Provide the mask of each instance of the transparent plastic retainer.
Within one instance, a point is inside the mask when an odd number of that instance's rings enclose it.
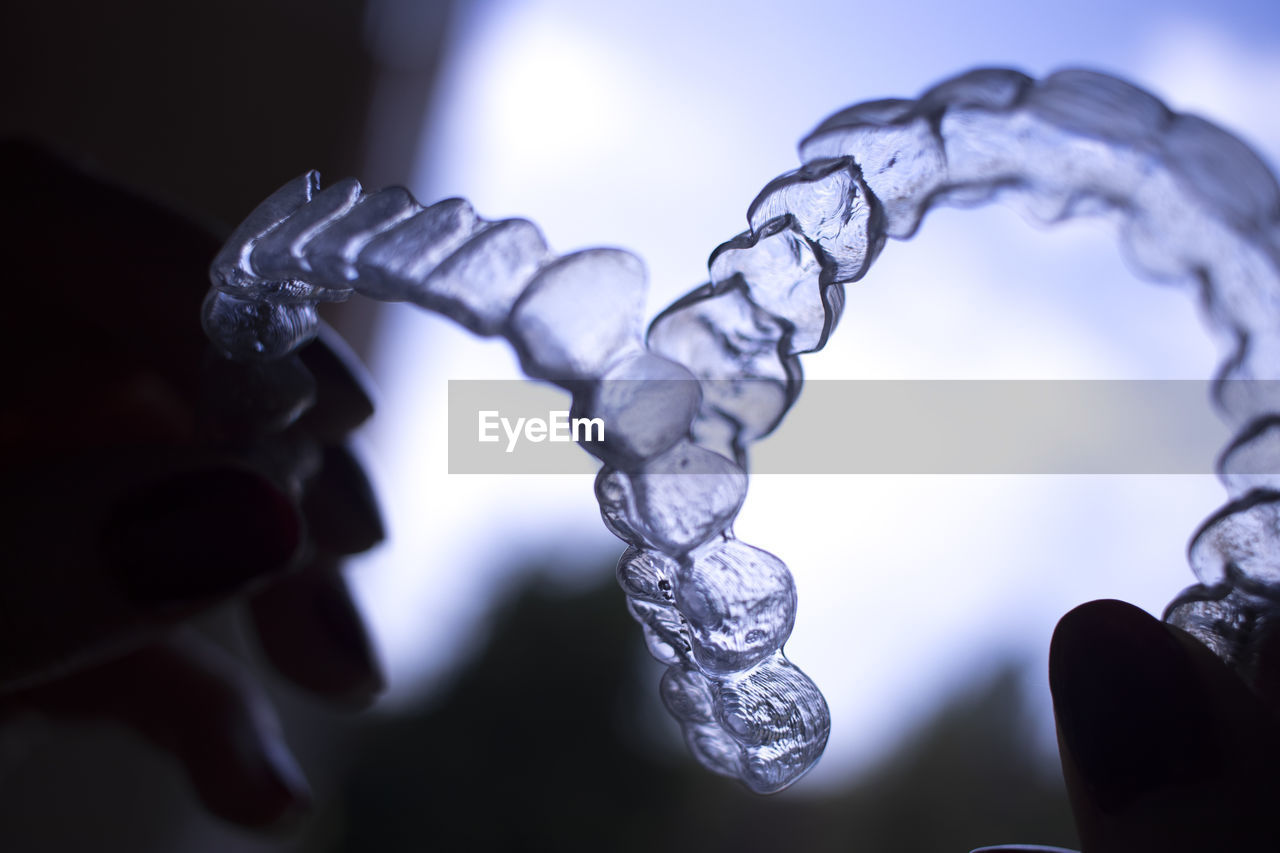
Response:
[[[608,442],[582,445],[603,461],[595,486],[604,522],[627,545],[616,574],[652,654],[667,666],[660,693],[699,762],[764,794],[786,788],[818,760],[827,742],[831,717],[819,689],[782,652],[796,618],[796,594],[790,572],[780,558],[735,538],[731,527],[747,492],[747,448],[776,427],[801,393],[800,354],[821,350],[841,315],[845,285],[864,277],[889,237],[905,241],[934,205],[972,206],[998,198],[1049,224],[1082,215],[1111,219],[1135,268],[1152,280],[1190,285],[1211,327],[1236,342],[1215,383],[1214,403],[1238,434],[1218,462],[1230,499],[1194,536],[1188,557],[1199,582],[1176,597],[1164,617],[1204,641],[1248,680],[1256,679],[1256,653],[1280,602],[1280,475],[1250,473],[1280,470],[1280,384],[1236,381],[1280,379],[1280,187],[1260,158],[1236,137],[1195,116],[1175,113],[1142,89],[1101,73],[1066,69],[1037,82],[1014,70],[981,68],[944,81],[914,100],[880,100],[851,106],[822,122],[799,146],[803,166],[770,182],[747,209],[748,229],[711,253],[709,282],[673,303],[644,330],[645,268],[635,255],[608,247],[556,256],[533,224],[523,219],[487,221],[459,198],[424,207],[398,186],[367,194],[353,178],[321,188],[318,173],[306,173],[272,194],[239,226],[214,261],[202,322],[210,340],[230,358],[246,363],[284,358],[318,333],[317,303],[361,294],[372,299],[409,302],[445,315],[478,335],[503,337],[514,347],[527,374],[571,391],[575,412],[610,424]]]

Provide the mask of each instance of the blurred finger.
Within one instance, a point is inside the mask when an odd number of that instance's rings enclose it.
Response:
[[[332,700],[354,707],[366,707],[385,687],[380,664],[370,642],[363,620],[353,601],[334,557],[324,556],[306,569],[283,578],[255,594],[250,603],[249,611],[261,651],[279,673],[298,686]]]
[[[242,443],[281,432],[295,422],[317,399],[316,381],[296,354],[260,364],[245,364],[233,361],[218,354],[210,347],[205,355],[201,379],[199,408],[201,427],[216,441]]]
[[[259,473],[222,461],[146,452],[117,451],[54,464],[37,464],[5,472],[5,492],[14,498],[0,521],[8,566],[0,625],[0,691],[48,679],[143,642],[160,625],[180,619],[290,565],[302,539],[302,520],[288,497]]]
[[[259,829],[297,821],[310,808],[311,794],[304,775],[285,744],[277,718],[267,698],[251,676],[229,655],[192,633],[184,631],[168,640],[17,698],[55,716],[70,718],[109,717],[129,726],[179,760],[202,801],[215,814],[235,823]]]
[[[342,446],[324,447],[320,469],[308,483],[302,507],[313,539],[321,549],[344,555],[362,552],[382,541],[386,534],[377,498],[363,467],[349,448]]]
[[[190,471],[167,478],[115,506],[104,528],[100,548],[104,562],[134,601],[164,603],[198,602],[224,594],[289,563],[301,540],[300,520],[287,497],[254,470],[228,467]]]
[[[317,339],[300,350],[297,356],[314,377],[317,389],[316,402],[299,421],[301,427],[324,443],[340,443],[345,437],[374,413],[372,382],[360,361],[341,337],[323,322]]]
[[[1121,601],[1097,601],[1077,608],[1062,619],[1054,635],[1050,656],[1050,680],[1057,718],[1064,771],[1085,853],[1143,850],[1167,852],[1241,849],[1280,849],[1280,828],[1271,815],[1280,787],[1275,768],[1280,760],[1276,723],[1257,697],[1211,652],[1182,632]]]

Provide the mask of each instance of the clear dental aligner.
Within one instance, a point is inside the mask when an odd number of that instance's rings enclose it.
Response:
[[[1274,383],[1233,381],[1277,378],[1280,372],[1279,189],[1268,168],[1239,140],[1197,117],[1172,112],[1153,96],[1115,78],[1087,71],[1062,71],[1037,82],[1011,69],[979,69],[942,82],[917,99],[866,102],[832,115],[801,143],[802,167],[769,183],[748,209],[749,230],[712,252],[709,281],[661,313],[641,340],[644,269],[633,255],[609,248],[553,257],[535,227],[523,220],[483,221],[458,198],[423,208],[399,187],[365,195],[351,179],[321,190],[315,172],[298,178],[267,199],[239,228],[215,261],[203,320],[209,337],[234,359],[283,356],[315,334],[317,301],[345,299],[354,291],[379,299],[408,301],[445,314],[479,335],[504,335],[516,348],[527,373],[571,390],[575,409],[612,425],[608,444],[586,446],[604,462],[595,486],[605,522],[628,546],[617,575],[654,656],[668,665],[660,691],[700,762],[761,792],[780,790],[800,776],[821,755],[829,730],[829,713],[819,691],[780,651],[794,624],[796,591],[782,561],[733,537],[731,526],[746,493],[746,448],[777,426],[801,390],[800,354],[822,348],[840,316],[844,285],[864,276],[888,237],[907,239],[934,204],[973,205],[1000,197],[1047,223],[1087,214],[1114,219],[1131,260],[1149,278],[1193,283],[1210,324],[1235,343],[1215,385],[1215,403],[1239,434],[1218,462],[1231,499],[1194,537],[1189,558],[1200,583],[1177,597],[1165,617],[1199,637],[1251,679],[1257,647],[1270,630],[1280,589],[1280,480],[1280,448],[1280,396]]]
[[[645,347],[643,336],[644,269],[637,257],[618,249],[591,249],[556,258],[533,225],[525,220],[484,221],[462,200],[452,199],[424,208],[400,187],[364,194],[356,181],[342,181],[322,190],[314,172],[294,180],[269,197],[238,228],[213,263],[202,323],[211,340],[233,359],[251,361],[283,357],[315,334],[317,301],[346,299],[353,291],[382,300],[408,301],[445,314],[477,334],[505,336],[515,347],[527,374],[570,389],[576,414],[605,419],[608,441],[582,445],[605,461],[596,487],[606,524],[631,545],[619,563],[619,577],[654,655],[669,665],[661,692],[701,762],[763,793],[783,789],[817,761],[827,741],[830,714],[818,689],[780,651],[794,624],[796,597],[791,575],[781,560],[733,537],[730,527],[745,496],[747,480],[743,467],[696,442],[690,429],[701,402],[701,386],[687,368]]]

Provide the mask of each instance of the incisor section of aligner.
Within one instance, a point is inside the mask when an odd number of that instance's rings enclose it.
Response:
[[[209,337],[231,357],[245,359],[279,357],[309,341],[316,331],[315,302],[347,298],[353,291],[383,301],[410,301],[443,314],[475,332],[489,336],[503,331],[514,304],[532,277],[552,257],[539,230],[526,220],[483,221],[463,199],[449,199],[424,208],[405,190],[397,186],[362,195],[358,182],[348,178],[320,191],[318,173],[312,172],[286,184],[250,214],[215,259],[210,272],[215,291],[207,298],[203,321]],[[273,310],[246,308],[248,301],[275,305]]]
[[[675,606],[685,618],[690,634],[693,659],[704,673],[722,675],[748,670],[767,658],[783,646],[793,628],[796,610],[796,592],[791,574],[783,562],[774,555],[735,539],[728,539],[690,559],[681,569],[675,591]]]

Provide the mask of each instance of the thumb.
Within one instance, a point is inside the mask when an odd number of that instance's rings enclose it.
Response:
[[[1165,853],[1238,849],[1280,849],[1280,826],[1270,815],[1280,789],[1275,768],[1280,766],[1280,744],[1276,722],[1260,701],[1218,658],[1191,637],[1124,602],[1105,600],[1084,604],[1064,616],[1056,629],[1050,650],[1050,677],[1064,774],[1084,853],[1131,853],[1142,849]]]

